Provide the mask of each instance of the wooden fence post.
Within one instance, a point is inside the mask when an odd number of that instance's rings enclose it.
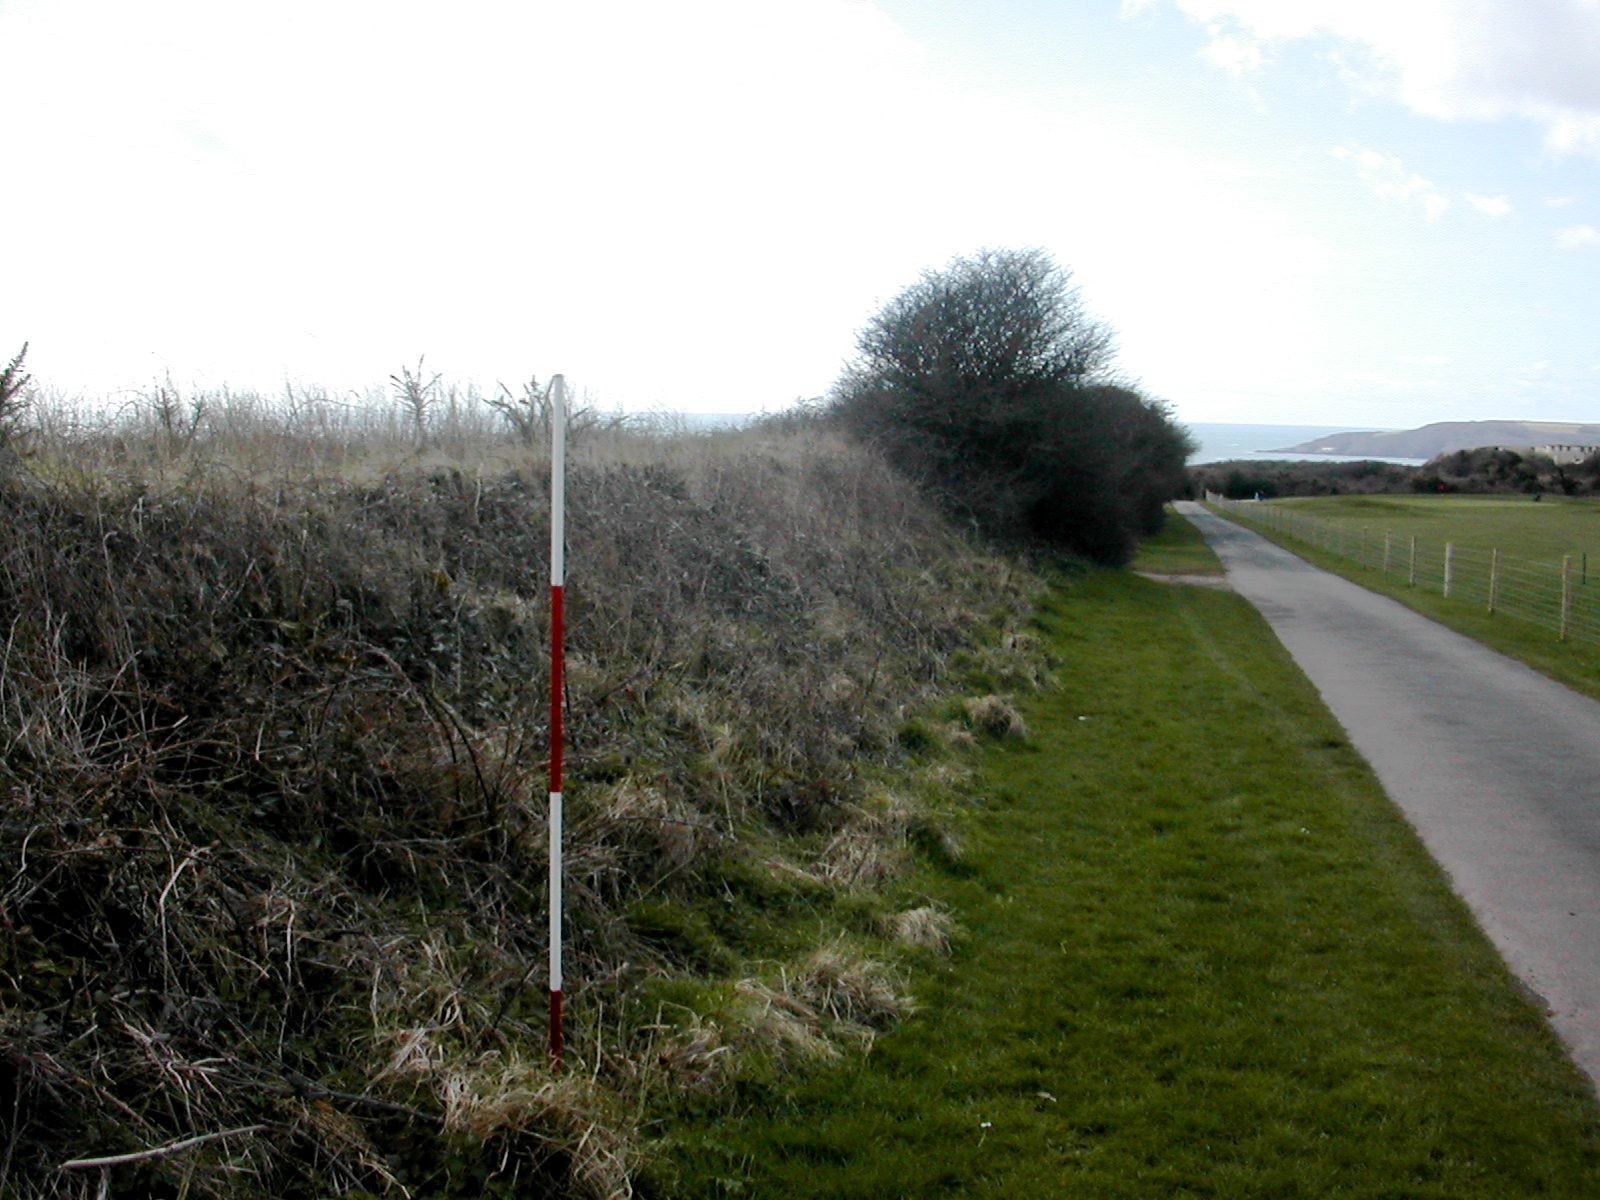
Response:
[[[1453,576],[1453,543],[1447,542],[1445,548],[1443,575],[1443,596],[1448,599],[1451,595]]]
[[[1572,573],[1571,569],[1572,559],[1570,554],[1563,557],[1562,572],[1562,586],[1559,640],[1564,642],[1568,639],[1572,594]]]
[[[1498,549],[1492,549],[1490,569],[1487,610],[1489,615],[1493,615],[1496,609],[1498,577]]]

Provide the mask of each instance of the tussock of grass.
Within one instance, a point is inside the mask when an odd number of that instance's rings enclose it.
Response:
[[[1003,739],[1021,739],[1027,736],[1027,726],[1022,714],[1018,712],[1011,700],[996,694],[968,699],[963,706],[967,720],[973,728],[992,738]]]
[[[741,1039],[782,1065],[802,1067],[817,1059],[837,1059],[841,1053],[838,1041],[828,1035],[818,1010],[791,989],[786,978],[776,985],[753,978],[738,981],[737,994],[744,1003],[732,1013]]]
[[[720,1091],[726,1080],[725,1068],[731,1063],[728,1056],[732,1048],[725,1040],[723,1031],[715,1021],[691,1010],[685,1010],[683,1023],[679,1026],[659,1024],[647,1027],[645,1032],[665,1035],[649,1043],[647,1051],[636,1058],[640,1070],[677,1097],[687,1093],[710,1094]]]
[[[1066,667],[1059,689],[1024,702],[1031,739],[985,748],[963,873],[930,869],[910,882],[959,920],[965,934],[948,959],[923,959],[906,982],[924,1004],[865,1060],[747,1095],[747,1108],[674,1124],[647,1196],[1007,1197],[1335,1196],[1352,1197],[1590,1197],[1600,1192],[1600,1119],[1590,1089],[1259,617],[1235,596],[1104,572],[1073,584],[1046,614],[1043,632]]]
[[[899,990],[888,966],[853,952],[842,943],[837,942],[814,951],[793,979],[790,991],[836,1022],[881,1030],[890,1027],[910,1005],[909,999]]]
[[[885,921],[892,937],[899,942],[941,954],[949,951],[954,931],[954,921],[950,914],[938,905],[926,904],[894,914]]]
[[[904,870],[906,837],[904,825],[891,815],[873,815],[864,813],[848,821],[829,839],[813,868],[814,874],[824,881],[847,888],[861,885],[878,886],[899,875]]]

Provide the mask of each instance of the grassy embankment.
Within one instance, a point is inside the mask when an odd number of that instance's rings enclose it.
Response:
[[[1353,531],[1366,531],[1374,548],[1388,531],[1399,548],[1414,536],[1431,547],[1436,561],[1447,541],[1478,556],[1479,570],[1491,550],[1545,565],[1550,576],[1549,605],[1554,606],[1562,557],[1571,555],[1575,573],[1586,554],[1590,560],[1590,578],[1581,585],[1586,591],[1600,588],[1600,500],[1546,496],[1539,504],[1524,496],[1344,496],[1305,498],[1269,502]],[[1510,612],[1488,613],[1479,588],[1472,596],[1446,598],[1435,589],[1408,586],[1402,567],[1388,575],[1298,538],[1292,538],[1248,520],[1248,511],[1232,510],[1226,515],[1240,519],[1315,564],[1392,598],[1581,692],[1600,699],[1600,645],[1575,639],[1562,643],[1549,628],[1521,620]]]
[[[783,1086],[744,1088],[736,1114],[718,1102],[669,1125],[649,1194],[662,1196],[997,1197],[1029,1196],[1586,1197],[1600,1193],[1600,1125],[1591,1093],[1364,765],[1253,610],[1226,591],[1152,583],[1125,572],[1097,572],[1064,585],[1039,614],[1039,632],[1060,661],[1060,683],[1024,705],[1029,737],[984,751],[958,867],[923,866],[909,886],[949,908],[959,930],[952,956],[921,962],[908,981],[921,1009],[865,1060]],[[1138,564],[1157,573],[1203,559],[1192,527],[1180,522]]]
[[[853,1055],[902,1011],[895,957],[941,936],[943,913],[887,889],[917,851],[940,854],[955,777],[906,779],[906,748],[962,741],[1010,719],[1000,692],[1025,685],[1038,666],[1020,627],[1038,581],[959,535],[873,456],[816,430],[673,437],[585,423],[573,442],[569,496],[567,866],[568,1070],[555,1074],[545,1056],[548,488],[538,408],[522,407],[519,440],[468,395],[375,421],[326,398],[180,397],[163,391],[107,427],[58,409],[42,413],[25,458],[0,468],[0,1059],[0,1196],[623,1196],[661,1106]],[[984,693],[949,694],[951,682],[982,682]]]

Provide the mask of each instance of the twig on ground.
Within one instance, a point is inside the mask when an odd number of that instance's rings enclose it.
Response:
[[[103,1168],[164,1157],[213,1141],[231,1137],[264,1132],[270,1126],[258,1124],[202,1134],[179,1140],[145,1150],[116,1155],[72,1160],[60,1165],[57,1169],[61,1171],[80,1169]]]

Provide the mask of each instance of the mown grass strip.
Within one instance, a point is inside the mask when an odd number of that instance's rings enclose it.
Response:
[[[1460,549],[1476,550],[1486,555],[1490,550],[1559,568],[1563,556],[1594,552],[1600,566],[1600,503],[1592,498],[1549,496],[1536,503],[1526,495],[1384,495],[1302,496],[1270,502],[1321,520],[1368,531],[1377,541],[1388,531],[1399,545],[1412,536],[1439,548],[1451,541]]]
[[[1161,531],[1144,539],[1132,566],[1139,571],[1156,575],[1220,576],[1225,572],[1222,564],[1193,524],[1179,517],[1169,507],[1167,520]]]
[[[920,1012],[860,1060],[803,1079],[744,1089],[737,1109],[682,1113],[667,1125],[647,1195],[889,1197],[1504,1197],[1600,1195],[1600,1123],[1591,1092],[1260,617],[1235,595],[1101,571],[1070,584],[1041,615],[1040,628],[1062,658],[1061,685],[1027,705],[1030,740],[986,751],[960,871],[925,871],[914,886],[951,907],[965,931],[954,953],[915,970]]]
[[[1553,630],[1506,613],[1488,614],[1486,606],[1474,600],[1443,596],[1427,588],[1409,586],[1403,575],[1389,575],[1363,567],[1349,559],[1248,518],[1248,514],[1235,509],[1217,514],[1237,521],[1316,566],[1405,604],[1410,608],[1496,650],[1581,693],[1600,700],[1600,645],[1576,640],[1560,641]],[[1325,516],[1320,508],[1305,510],[1315,516]],[[1577,510],[1569,503],[1564,510],[1569,513]]]

